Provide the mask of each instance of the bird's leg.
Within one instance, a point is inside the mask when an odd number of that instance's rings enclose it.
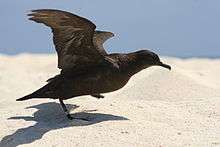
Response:
[[[97,99],[104,98],[104,96],[100,94],[93,94],[90,96],[97,98]]]
[[[59,99],[59,101],[63,110],[65,113],[68,119],[72,120],[73,118],[69,113],[68,109],[67,108],[62,99]]]
[[[59,99],[60,105],[61,103],[62,108],[66,115],[68,119],[72,120],[73,119],[78,119],[86,121],[90,121],[88,119],[84,118],[72,117],[69,112],[67,108],[62,99]]]

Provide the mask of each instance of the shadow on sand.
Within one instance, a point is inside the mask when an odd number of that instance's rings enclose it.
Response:
[[[89,121],[80,120],[76,119],[72,120],[68,120],[60,108],[60,104],[53,102],[49,102],[51,103],[46,103],[28,107],[25,109],[34,108],[39,109],[35,112],[33,117],[29,116],[20,116],[8,118],[8,119],[12,119],[16,120],[18,119],[22,119],[26,121],[35,121],[36,123],[32,126],[30,126],[23,128],[18,129],[17,131],[10,135],[6,136],[1,140],[0,145],[2,147],[10,146],[11,147],[17,146],[19,145],[31,143],[39,139],[41,139],[44,134],[52,130],[76,126],[86,126],[94,124],[105,121],[118,120],[129,120],[126,118],[121,116],[117,116],[109,114],[95,113],[88,113],[97,110],[91,110],[73,114],[72,116],[89,119]],[[80,106],[72,105],[68,104],[67,106],[69,110],[78,108]]]

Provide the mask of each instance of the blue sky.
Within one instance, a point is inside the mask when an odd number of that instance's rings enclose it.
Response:
[[[50,29],[46,26],[29,21],[26,15],[29,11],[29,10],[43,8],[50,8],[66,10],[92,20],[96,24],[98,29],[102,30],[106,30],[114,32],[116,36],[105,44],[108,52],[128,52],[144,48],[149,48],[161,55],[184,57],[220,57],[220,0],[214,0],[210,1],[204,0],[139,0],[134,1],[128,0],[114,0],[110,1],[96,0],[73,0],[69,1],[53,0],[0,0],[0,16],[1,20],[0,25],[0,53],[10,54],[14,54],[26,52],[39,53],[53,53],[55,52],[52,40],[52,35]]]

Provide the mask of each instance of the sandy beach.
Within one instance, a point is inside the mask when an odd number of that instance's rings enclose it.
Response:
[[[211,147],[220,146],[220,59],[182,59],[170,57],[163,57],[162,61],[172,66],[172,72],[160,67],[152,67],[141,72],[135,75],[124,88],[115,92],[105,94],[105,99],[97,99],[89,96],[78,97],[64,101],[71,110],[71,114],[88,118],[92,121],[74,120],[68,120],[63,113],[58,101],[47,99],[34,99],[20,102],[14,101],[17,99],[36,90],[45,84],[47,79],[59,73],[57,66],[57,59],[56,55],[42,55],[20,54],[22,55],[12,56],[0,55],[0,92],[1,96],[0,101],[0,147],[12,147],[16,146],[39,147],[73,147],[77,146],[88,147],[171,147],[187,146],[198,147]]]

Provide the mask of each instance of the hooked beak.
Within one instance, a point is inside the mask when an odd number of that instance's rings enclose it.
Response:
[[[163,63],[161,61],[158,65],[168,69],[171,70],[171,66]]]

